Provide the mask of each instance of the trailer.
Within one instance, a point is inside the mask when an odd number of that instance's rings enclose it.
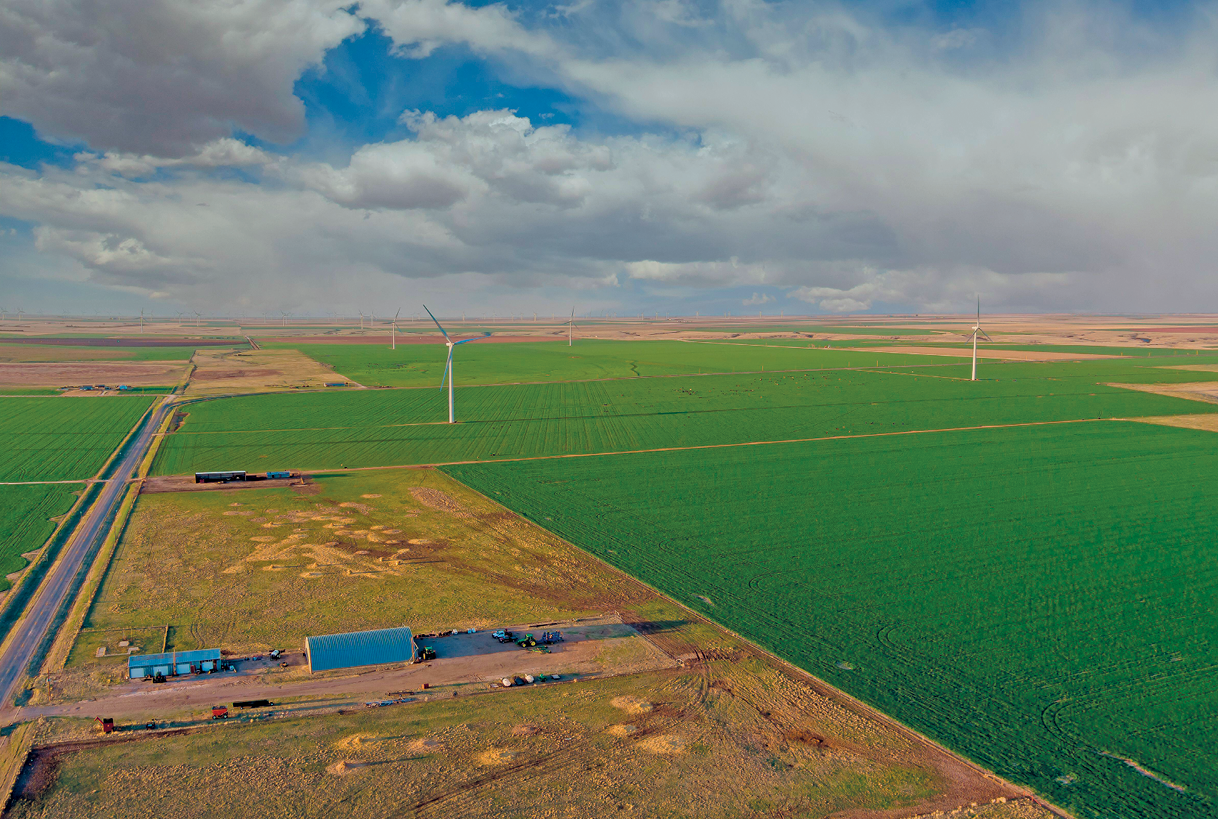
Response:
[[[247,480],[247,474],[245,470],[233,471],[195,472],[195,483],[204,483],[221,482],[226,483],[234,481],[243,481]]]
[[[266,479],[287,479],[292,477],[292,473],[289,471],[270,471],[266,472]]]

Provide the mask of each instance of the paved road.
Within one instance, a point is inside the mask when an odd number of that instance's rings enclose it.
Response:
[[[173,398],[168,397],[152,411],[111,477],[105,484],[96,502],[80,522],[61,552],[58,561],[47,574],[24,620],[18,624],[12,640],[0,658],[0,712],[9,712],[16,686],[23,678],[35,652],[45,636],[61,606],[65,604],[73,580],[88,555],[93,554],[108,532],[107,520],[121,502],[131,477],[146,453],[161,422],[172,407],[167,402]]]

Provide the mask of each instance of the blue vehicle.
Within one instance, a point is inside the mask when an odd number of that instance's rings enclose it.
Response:
[[[267,479],[286,479],[293,477],[289,471],[268,471],[266,474]]]

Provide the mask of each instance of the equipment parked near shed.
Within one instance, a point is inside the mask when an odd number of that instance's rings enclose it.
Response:
[[[429,646],[424,646],[419,648],[418,655],[418,659],[420,662],[432,660],[436,659],[436,653],[435,649]]]
[[[110,734],[116,730],[113,718],[104,718],[96,717],[95,721],[99,723],[101,730],[103,734]]]
[[[502,629],[492,632],[492,635],[498,642],[503,643],[512,642],[514,639],[514,634],[510,631]]]
[[[221,705],[212,706],[211,717],[213,720],[222,719],[227,719],[228,715],[228,707]]]
[[[273,703],[266,699],[255,699],[257,700],[239,701],[235,701],[233,704],[233,708],[238,709],[243,709],[269,707],[273,705]]]
[[[195,483],[201,483],[244,481],[247,479],[247,473],[243,470],[238,471],[208,472],[195,472]]]
[[[527,634],[522,640],[517,641],[517,645],[522,648],[530,648],[535,647],[537,643],[532,634]]]
[[[287,479],[292,477],[292,473],[289,471],[269,471],[265,474],[267,479]]]

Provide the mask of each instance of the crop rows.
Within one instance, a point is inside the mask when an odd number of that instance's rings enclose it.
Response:
[[[813,373],[719,376],[463,388],[457,390],[458,425],[438,423],[446,418],[446,395],[440,390],[396,390],[263,396],[216,400],[190,405],[185,425],[167,440],[153,469],[159,475],[210,469],[326,468],[428,463],[694,446],[1002,424],[1213,411],[1211,405],[1106,386],[1084,377],[1017,378],[973,383],[895,372],[831,371]],[[1069,371],[1062,365],[1039,365],[1059,374]],[[1159,370],[1194,378],[1207,374]]]
[[[454,360],[457,384],[492,384],[684,374],[870,366],[900,366],[904,365],[951,366],[943,357],[830,350],[809,347],[797,349],[751,347],[732,343],[693,343],[674,341],[611,341],[582,340],[572,348],[563,342],[509,343],[477,342],[460,346]],[[365,386],[440,386],[447,353],[441,344],[404,344],[395,351],[380,345],[280,345],[297,349]]]
[[[48,398],[5,398],[0,401],[0,481],[29,481],[84,480],[95,474],[150,405],[151,399],[137,397],[85,398],[52,397]]]
[[[41,484],[43,485],[0,486],[0,591],[9,589],[12,584],[4,576],[21,570],[27,562],[21,554],[40,548],[57,526],[51,519],[67,512],[75,501],[79,487]]]
[[[908,437],[445,467],[446,472],[587,550],[1013,780],[1026,783],[1083,816],[1157,819],[1212,816],[1218,800],[1218,750],[1212,740],[1212,719],[1218,711],[1218,646],[1212,637],[1218,591],[1218,478],[1211,467],[1218,449],[1214,434],[1120,422],[935,434]],[[1158,775],[1163,782],[1139,773],[1127,759]]]

